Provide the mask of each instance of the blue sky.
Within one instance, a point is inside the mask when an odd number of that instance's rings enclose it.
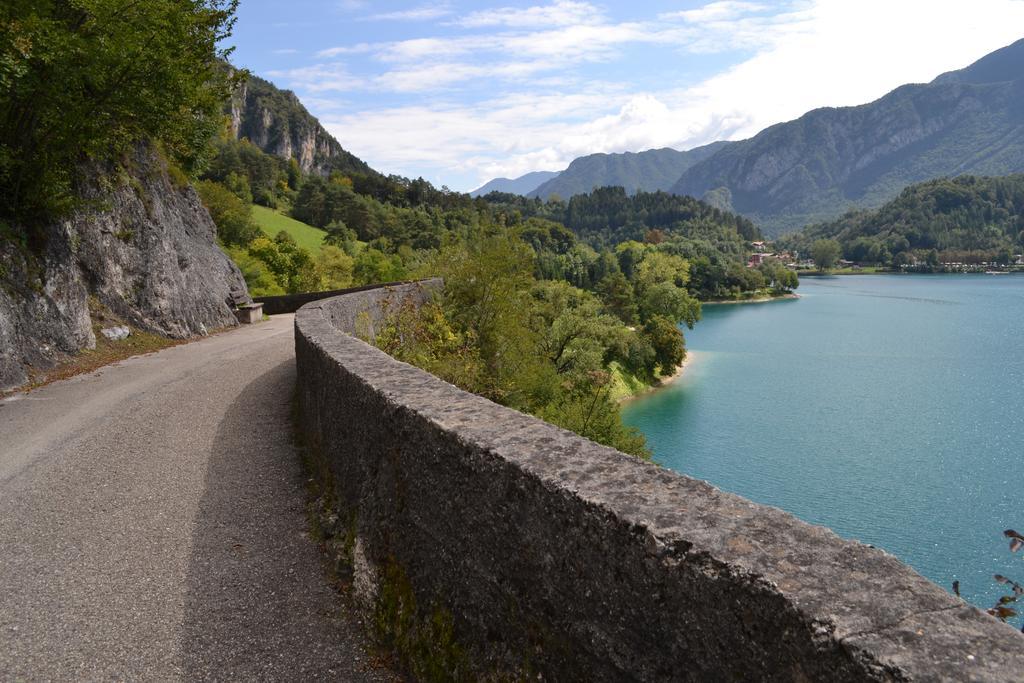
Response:
[[[470,2],[440,0],[371,2],[367,0],[242,0],[234,38],[234,62],[295,92],[343,145],[381,171],[425,178],[454,189],[471,190],[493,177],[564,168],[575,157],[596,152],[638,151],[667,146],[683,150],[719,139],[741,139],[818,106],[842,106],[867,102],[906,82],[924,82],[1024,36],[1024,0],[788,0],[773,3],[754,0],[608,2],[576,0]]]

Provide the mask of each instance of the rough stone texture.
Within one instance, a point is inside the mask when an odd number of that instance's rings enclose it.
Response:
[[[150,147],[140,146],[128,161],[126,173],[98,172],[96,183],[83,191],[86,208],[46,229],[46,250],[38,257],[0,240],[0,389],[16,386],[26,380],[26,366],[45,368],[64,355],[95,345],[88,308],[90,294],[123,320],[139,328],[179,339],[206,333],[208,329],[237,324],[229,304],[235,299],[250,301],[242,275],[216,244],[215,226],[192,187],[177,187],[171,182],[164,163]]]
[[[130,329],[126,326],[116,326],[114,327],[101,329],[101,334],[111,341],[120,341],[128,338],[131,334]]]
[[[87,304],[88,288],[81,269],[66,266],[73,262],[66,226],[61,225],[52,230],[44,259],[34,259],[15,246],[0,239],[0,390],[20,385],[27,380],[27,366],[47,367],[64,355],[95,346]]]
[[[241,324],[253,324],[261,322],[263,318],[263,306],[259,303],[253,303],[237,308],[234,312],[237,321]]]
[[[532,671],[550,680],[627,681],[783,680],[787,681],[934,680],[1006,681],[1024,672],[1024,640],[1019,633],[945,592],[884,552],[841,539],[828,530],[631,457],[463,391],[349,336],[353,323],[389,296],[426,296],[424,287],[409,286],[352,294],[304,306],[295,317],[300,419],[314,446],[328,462],[342,514],[355,514],[357,539],[372,581],[386,563],[396,562],[406,574],[421,607],[435,605],[454,614],[456,634],[483,670]]]

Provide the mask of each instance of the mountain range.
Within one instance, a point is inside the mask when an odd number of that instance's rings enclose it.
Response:
[[[668,190],[686,169],[711,156],[730,143],[718,142],[686,151],[679,151],[668,148],[650,150],[637,153],[630,152],[614,154],[593,154],[575,159],[566,170],[527,193],[527,196],[547,199],[555,195],[567,199],[575,195],[588,193],[596,187],[621,186],[631,195],[641,190],[646,191]]]
[[[730,144],[710,158],[687,169],[670,190],[675,193],[699,196],[722,187],[730,191],[733,209],[751,218],[769,234],[777,234],[840,215],[851,208],[872,208],[882,205],[910,184],[940,177],[966,174],[1000,175],[1024,171],[1024,39],[989,55],[965,69],[944,74],[927,84],[904,85],[872,103],[854,107],[816,109],[796,120],[771,127],[748,140]]]
[[[928,84],[907,84],[866,105],[816,109],[793,121],[777,124],[744,141],[715,143],[683,152],[665,148],[638,153],[595,154],[578,158],[562,173],[525,194],[546,199],[555,194],[565,199],[600,186],[623,186],[628,192],[664,190],[705,199],[721,209],[736,211],[751,218],[770,236],[843,215],[847,210],[879,207],[910,184],[942,177],[969,174],[991,176],[1024,172],[1024,43],[1024,39],[986,56],[966,68],[941,75]]]
[[[538,171],[529,173],[514,179],[504,178],[493,179],[470,193],[472,197],[484,196],[492,192],[498,192],[523,195],[527,195],[541,185],[558,176],[561,172]]]

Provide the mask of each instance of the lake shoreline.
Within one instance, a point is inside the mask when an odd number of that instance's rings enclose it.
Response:
[[[660,378],[654,383],[645,387],[641,390],[617,399],[617,403],[621,405],[662,390],[667,388],[679,380],[694,359],[696,352],[688,349],[685,359],[672,375]],[[792,292],[778,296],[770,296],[739,300],[722,300],[701,302],[702,306],[714,305],[759,304],[778,301],[799,299],[800,295]]]
[[[650,394],[663,390],[680,379],[689,365],[694,360],[695,352],[691,351],[687,351],[685,358],[672,375],[660,378],[657,382],[646,387],[641,391],[618,399],[617,403],[621,405]]]
[[[799,299],[800,295],[796,293],[792,293],[776,296],[759,297],[747,299],[731,300],[733,299],[701,301],[701,306],[712,305],[730,305],[745,304],[768,303],[777,301]]]

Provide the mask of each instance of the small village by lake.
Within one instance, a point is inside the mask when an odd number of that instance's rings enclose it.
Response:
[[[644,433],[658,463],[759,502],[776,506],[842,535],[887,550],[948,591],[956,580],[964,597],[986,609],[1002,594],[993,574],[1022,579],[1021,562],[1008,552],[1002,532],[1024,523],[1016,489],[1024,434],[1024,358],[1019,354],[1020,320],[1024,318],[1024,274],[860,275],[803,278],[798,298],[765,305],[705,306],[703,320],[686,336],[692,359],[680,381],[624,406],[624,420]]]
[[[1024,271],[1024,254],[1007,253],[1003,259],[995,259],[989,254],[962,254],[958,257],[940,256],[939,252],[929,253],[920,258],[912,254],[908,255],[905,260],[886,266],[873,262],[862,262],[839,258],[835,262],[835,266],[824,273],[810,256],[794,249],[778,248],[769,241],[755,241],[750,243],[751,253],[747,261],[747,268],[756,268],[767,262],[776,261],[803,276],[890,273],[916,274],[969,273],[1002,274]]]

